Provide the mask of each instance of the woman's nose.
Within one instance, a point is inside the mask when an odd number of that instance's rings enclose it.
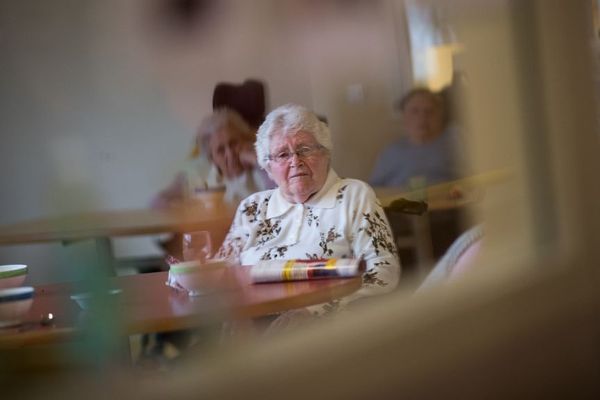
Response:
[[[290,155],[290,165],[293,166],[297,166],[303,164],[304,162],[303,158],[299,156],[297,152],[292,152]]]

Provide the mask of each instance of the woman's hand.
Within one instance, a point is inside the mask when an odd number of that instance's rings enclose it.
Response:
[[[257,165],[257,158],[254,146],[252,142],[248,141],[244,141],[239,144],[238,148],[238,152],[239,160],[244,170],[249,170],[254,169]]]
[[[243,140],[231,145],[226,146],[219,150],[212,153],[212,160],[224,177],[231,179],[241,175],[245,171],[255,168],[257,164],[256,155],[253,145],[253,143],[247,140]]]

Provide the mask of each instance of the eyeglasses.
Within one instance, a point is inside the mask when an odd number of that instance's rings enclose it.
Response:
[[[282,164],[289,162],[295,154],[299,159],[305,159],[315,155],[319,151],[323,150],[323,146],[319,145],[314,146],[302,146],[298,148],[293,151],[281,151],[273,155],[268,155],[268,160],[273,161],[277,163]]]

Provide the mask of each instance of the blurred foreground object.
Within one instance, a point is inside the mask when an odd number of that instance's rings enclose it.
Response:
[[[291,309],[334,300],[354,292],[362,286],[360,277],[341,279],[272,283],[259,285],[253,284],[249,266],[239,266],[225,267],[221,261],[218,267],[219,277],[215,276],[211,263],[205,271],[200,265],[190,275],[188,290],[197,290],[193,285],[202,282],[201,289],[206,292],[190,297],[186,293],[166,285],[169,276],[167,272],[146,273],[106,279],[106,285],[111,291],[86,294],[85,312],[81,312],[79,303],[83,296],[72,296],[78,292],[78,283],[65,283],[35,286],[36,295],[30,309],[24,313],[23,325],[16,330],[0,331],[0,350],[33,345],[59,343],[79,339],[84,332],[82,322],[96,318],[96,324],[116,323],[116,334],[124,336],[139,333],[163,332],[198,327],[208,320],[224,322],[231,319],[250,318],[279,313]],[[95,314],[97,301],[106,301],[107,313]],[[39,316],[53,314],[53,323],[50,327],[43,323]],[[190,268],[185,266],[175,266],[181,273],[183,268]],[[33,293],[34,287],[28,293]]]

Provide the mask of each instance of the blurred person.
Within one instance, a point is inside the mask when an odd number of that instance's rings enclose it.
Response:
[[[208,191],[224,191],[224,200],[230,202],[237,201],[253,193],[273,186],[269,179],[257,166],[256,155],[253,146],[255,138],[255,133],[240,115],[234,111],[226,108],[222,108],[215,111],[201,122],[194,143],[194,147],[188,159],[168,187],[161,191],[152,201],[152,206],[159,208],[175,204],[198,197]]]
[[[394,289],[398,283],[400,265],[392,235],[387,219],[372,189],[360,180],[339,178],[331,166],[332,139],[329,129],[314,113],[299,105],[289,104],[273,110],[259,128],[255,145],[258,163],[276,183],[277,188],[256,193],[243,200],[240,204],[229,232],[216,257],[225,258],[239,265],[252,265],[262,260],[281,259],[363,258],[366,263],[362,287],[356,293],[330,303],[284,313],[273,323],[286,325],[310,316],[321,315],[340,308],[359,298],[388,292]]]
[[[404,135],[379,155],[369,181],[371,185],[397,188],[401,191],[411,192],[426,197],[426,186],[457,180],[465,175],[462,166],[464,161],[463,148],[456,125],[449,123],[450,117],[448,107],[444,96],[424,88],[415,88],[407,93],[399,102],[404,130]],[[432,211],[428,215],[433,259],[437,259],[443,255],[455,239],[466,229],[465,212],[462,208]],[[399,237],[416,235],[405,215],[391,212],[388,216],[395,235]],[[420,261],[414,248],[402,248],[399,254],[408,270],[419,271],[415,268]],[[465,189],[456,183],[449,187],[447,197],[456,199],[463,196]]]
[[[214,191],[224,191],[223,200],[229,202],[236,202],[251,194],[274,186],[264,171],[259,169],[254,148],[255,132],[237,112],[227,108],[219,108],[201,121],[190,156],[169,186],[160,192],[151,202],[152,207],[161,208],[177,205],[189,200],[200,199]],[[193,342],[194,336],[188,331],[164,332],[154,336],[148,335],[144,336],[142,345],[145,356],[144,362],[157,358],[161,361],[165,356],[168,344],[178,351],[187,347]],[[177,260],[183,260],[183,238],[181,234],[174,234],[159,240],[159,245],[167,255]],[[152,267],[148,273],[157,269]]]
[[[190,156],[168,186],[157,194],[150,204],[155,208],[162,208],[179,205],[184,202],[196,199],[201,201],[214,192],[222,192],[224,201],[232,203],[239,201],[252,193],[274,187],[267,174],[258,167],[254,148],[255,132],[236,111],[222,107],[203,119],[199,127]],[[161,240],[159,244],[167,254],[177,259],[182,259],[182,235],[173,235],[168,238]]]
[[[462,174],[460,166],[460,154],[461,148],[456,128],[448,124],[446,105],[442,96],[424,88],[416,88],[407,93],[399,103],[405,135],[386,149],[379,155],[369,181],[370,185],[377,186],[399,187],[405,190],[418,189],[424,186],[458,179]]]

